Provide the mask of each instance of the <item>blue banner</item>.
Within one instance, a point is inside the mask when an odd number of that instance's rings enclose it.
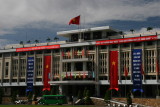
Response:
[[[142,85],[142,76],[141,72],[142,68],[141,69],[142,65],[142,49],[133,49],[132,52],[132,72],[133,86],[133,92],[136,91],[138,91],[143,92]]]
[[[26,91],[28,92],[29,91],[33,91],[33,78],[34,64],[34,57],[28,57],[27,64],[27,86]]]

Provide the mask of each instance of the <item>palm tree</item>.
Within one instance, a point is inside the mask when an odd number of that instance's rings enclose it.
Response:
[[[23,45],[23,41],[19,41],[21,42],[18,44]]]
[[[147,27],[147,31],[151,32],[150,31],[154,29],[151,27]]]
[[[132,33],[133,35],[134,29],[130,29],[130,30]]]
[[[20,41],[19,43],[21,46],[22,44],[24,48],[24,44],[23,41]]]
[[[52,41],[51,40],[49,37],[45,40],[48,42]]]
[[[122,34],[124,39],[124,33],[123,31],[119,31],[119,33],[121,36]]]
[[[38,40],[33,41],[37,44],[38,42],[39,44],[39,40]]]
[[[54,39],[57,43],[57,39],[58,40],[60,39],[58,37],[54,37]]]
[[[31,43],[30,39],[29,41],[28,39],[27,43]]]

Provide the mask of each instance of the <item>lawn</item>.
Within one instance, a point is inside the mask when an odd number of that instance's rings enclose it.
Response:
[[[87,105],[0,105],[0,107],[104,107],[102,106],[88,105]]]

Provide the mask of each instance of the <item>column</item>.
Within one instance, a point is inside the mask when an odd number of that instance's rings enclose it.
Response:
[[[155,56],[154,60],[155,66],[157,63],[157,61],[159,61],[158,65],[160,63],[158,55],[158,43],[159,42],[155,41]],[[159,82],[159,81],[157,70],[156,72],[156,78],[157,82]],[[155,71],[157,68],[157,66],[156,66],[154,67]],[[157,84],[158,84],[159,83],[157,83]]]
[[[120,67],[121,63],[121,45],[119,43],[118,48],[118,70],[119,82],[121,82],[121,65]]]
[[[106,61],[107,59],[107,71],[108,79],[107,77],[108,83],[110,79],[109,76],[109,44],[107,47],[107,55],[108,53],[107,57]]]
[[[9,74],[8,72],[10,79],[9,77],[9,82],[11,86],[12,78],[12,71],[11,73],[12,67],[12,53],[10,53],[10,61],[9,68],[10,66],[9,72]]]
[[[142,68],[145,74],[145,50],[143,49],[145,49],[145,45],[143,41],[142,44]],[[146,74],[142,75],[143,76],[143,80],[145,83],[145,75]]]
[[[130,43],[130,53],[129,58],[130,56],[130,59],[129,63],[130,61],[130,67],[129,69],[130,73],[130,78],[132,83],[132,43]]]
[[[99,84],[95,84],[95,93],[98,98],[100,95],[100,85]]]
[[[3,81],[4,69],[3,71],[4,67],[4,53],[2,53],[2,57],[1,66],[1,72],[2,70],[1,75],[1,85],[3,85]]]
[[[27,84],[27,75],[28,69],[27,71],[28,59],[28,52],[26,52],[26,66],[25,79],[25,84]]]
[[[20,53],[18,53],[18,65],[17,78],[17,84],[19,84],[19,80],[20,72]]]
[[[86,71],[86,62],[83,62],[83,71]]]
[[[42,83],[43,85],[44,75],[44,49],[42,52]]]
[[[62,54],[63,50],[61,48],[60,50],[60,64],[59,68],[60,66],[59,70],[60,80],[61,82],[63,78],[62,79],[63,67],[63,63],[62,62],[63,58]]]
[[[53,59],[54,61],[53,56],[54,58],[53,54],[53,50],[51,50],[51,66],[50,77],[50,81],[54,80],[53,79]]]
[[[98,81],[99,83],[99,67],[98,62],[99,64],[99,58],[98,60],[99,56],[98,58],[99,54],[99,49],[98,48],[100,47],[96,46],[95,49],[95,59],[96,57],[94,64],[95,62],[95,83],[96,81],[95,86],[95,92],[96,96],[99,96],[100,95],[100,91],[99,86],[100,88]]]
[[[34,66],[33,79],[33,84],[36,84],[36,62],[37,64],[36,57],[36,51],[34,51]]]

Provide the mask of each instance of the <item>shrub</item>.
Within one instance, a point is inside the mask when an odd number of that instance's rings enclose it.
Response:
[[[85,88],[83,93],[83,97],[86,97],[87,88]]]
[[[30,90],[27,97],[28,100],[32,100],[32,98],[33,94]]]
[[[82,91],[80,89],[78,92],[78,99],[82,99],[83,98]]]
[[[127,95],[127,104],[128,106],[133,104],[132,103],[131,93],[130,91]]]
[[[93,104],[91,99],[90,96],[90,90],[87,90],[86,93],[86,97],[85,95],[84,101],[86,105],[90,105]]]
[[[111,102],[108,100],[111,100],[111,90],[107,90],[105,94],[104,101],[107,103]]]
[[[4,92],[3,94],[3,90],[4,89],[0,88],[0,104],[2,104],[2,99]]]
[[[12,103],[14,103],[17,99],[17,92],[15,90],[12,94],[11,99]]]
[[[46,90],[44,90],[43,93],[43,95],[50,95],[50,91]]]

